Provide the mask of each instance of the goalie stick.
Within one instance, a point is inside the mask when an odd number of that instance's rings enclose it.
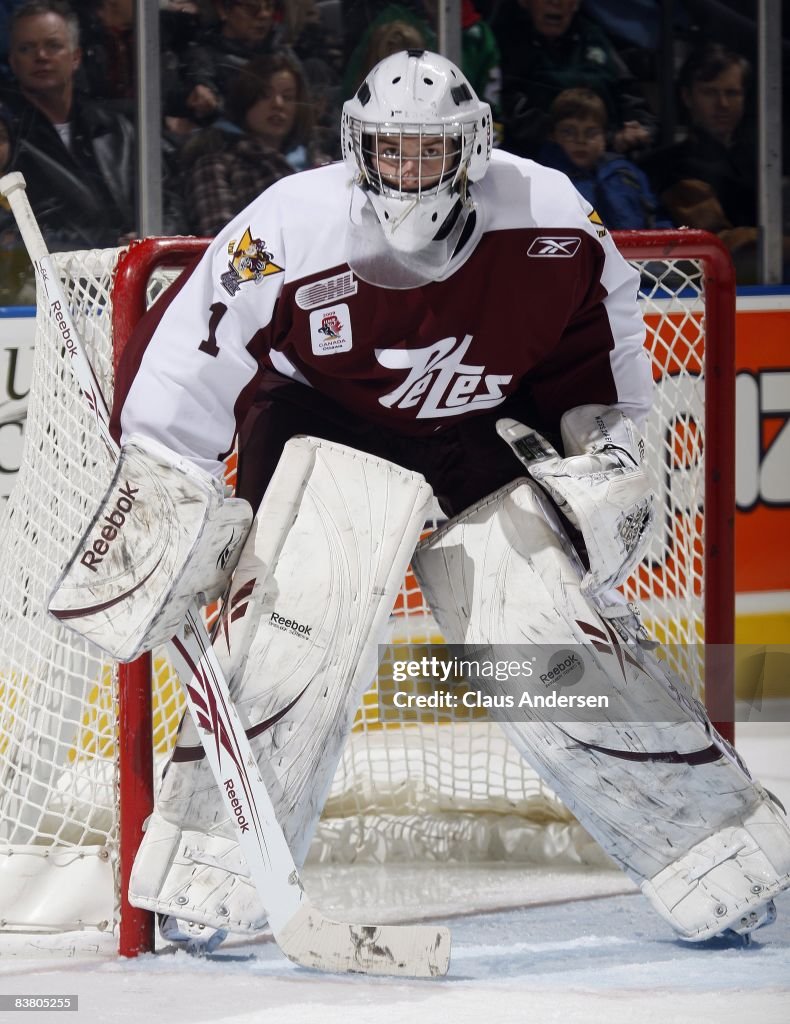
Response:
[[[363,925],[337,922],[324,916],[309,900],[279,823],[197,605],[192,604],[180,629],[167,647],[178,668],[188,706],[230,819],[235,822],[239,845],[266,910],[275,941],[286,956],[297,964],[327,971],[419,977],[443,976],[449,968],[450,930],[426,925]],[[48,309],[70,358],[76,380],[96,422],[101,439],[116,462],[120,451],[109,431],[109,411],[73,320],[56,271],[27,198],[23,175],[13,172],[0,179],[0,193],[7,198],[48,303]]]

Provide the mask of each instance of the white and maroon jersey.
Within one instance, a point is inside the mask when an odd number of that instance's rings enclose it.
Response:
[[[519,391],[527,396],[531,426],[557,425],[564,411],[589,402],[616,405],[640,423],[651,402],[652,378],[643,345],[644,326],[636,298],[638,275],[622,258],[594,212],[563,174],[503,152],[495,152],[486,176],[472,190],[484,231],[471,256],[448,278],[407,290],[388,289],[363,282],[344,261],[351,185],[343,164],[328,165],[277,181],[221,231],[193,271],[185,273],[138,325],[119,370],[113,416],[116,433],[150,435],[213,471],[232,446],[237,429],[264,376],[275,374],[325,394],[352,416],[403,436],[431,436],[464,418],[488,412]]]

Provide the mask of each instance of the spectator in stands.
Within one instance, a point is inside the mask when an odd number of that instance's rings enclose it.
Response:
[[[322,18],[322,8],[313,0],[276,0],[276,17],[282,28],[284,41],[297,55],[310,76],[310,66],[313,61],[319,61],[334,72],[334,77],[338,82],[343,70],[342,33],[339,29],[339,18]],[[341,0],[334,0],[339,6]]]
[[[577,189],[593,206],[607,227],[611,229],[638,229],[673,227],[670,220],[657,214],[658,205],[646,175],[631,160],[606,150],[607,114],[603,100],[591,90],[584,88],[563,90],[553,101],[550,112],[551,127],[549,139],[541,148],[538,155],[539,162],[558,169],[568,175]]]
[[[517,154],[534,157],[548,133],[550,103],[564,88],[590,87],[603,98],[612,128],[609,145],[617,153],[628,153],[650,144],[655,133],[656,120],[637,90],[632,76],[602,29],[577,12],[580,0],[502,0],[491,21],[502,55],[502,102],[505,125],[505,146]]]
[[[83,60],[80,71],[85,78],[88,92],[94,97],[115,102],[127,116],[133,116],[135,95],[135,65],[134,32],[135,0],[93,0],[80,6],[82,13],[78,12]]]
[[[184,77],[186,85],[186,106],[197,124],[209,124],[224,113],[226,100],[233,82],[242,67],[250,60],[284,52],[295,53],[288,43],[288,30],[276,17],[276,0],[213,0],[214,23],[207,26],[199,38],[198,43],[187,51],[184,58]],[[291,30],[299,35],[296,41],[308,62],[308,77],[311,64],[319,64],[322,72],[328,67],[306,42],[306,26],[299,21]],[[308,25],[315,25],[314,18]]]
[[[136,92],[135,0],[84,0],[77,9],[80,25],[81,47],[83,55],[80,72],[88,92],[93,97],[111,103],[133,121],[135,116]],[[161,5],[159,23],[162,110],[166,116],[178,116],[184,113],[179,103],[183,88],[179,79],[180,69],[179,54],[197,34],[198,26],[197,12],[186,5],[176,5],[172,1]]]
[[[10,22],[9,61],[16,85],[6,96],[15,118],[16,134],[12,167],[25,175],[29,198],[51,249],[113,246],[134,231],[134,135],[131,123],[119,113],[78,94],[74,82],[81,60],[78,21],[70,7],[61,0],[30,0],[14,10]]]
[[[343,43],[342,0],[330,0],[330,4],[313,0],[275,0],[275,18],[281,26],[283,42],[298,58],[308,83],[314,108],[314,131],[320,138],[321,149],[336,159],[340,159],[340,148],[337,127],[340,119],[342,102],[341,87],[344,66]]]
[[[212,236],[272,183],[282,177],[327,161],[317,149],[312,135],[313,110],[306,81],[296,58],[286,52],[252,61],[240,71],[230,89],[226,103],[227,116],[188,141],[181,152],[185,170],[187,208],[190,212],[191,228],[198,234]]]
[[[430,28],[424,19],[411,15],[407,9],[390,6],[370,27],[369,31],[362,37],[349,62],[343,90],[345,96],[352,96],[369,72],[380,60],[401,50],[434,48],[435,39]],[[398,13],[401,17],[392,17]]]
[[[754,282],[757,278],[757,239],[756,147],[751,131],[744,127],[745,98],[750,74],[749,61],[718,43],[709,43],[689,55],[680,71],[678,84],[680,97],[688,124],[686,139],[653,154],[645,165],[660,201],[677,224],[704,229],[718,234],[731,251],[740,283]],[[785,238],[785,263],[790,262],[790,239]]]
[[[8,84],[12,77],[8,64],[8,52],[9,20],[13,9],[21,4],[25,0],[0,0],[0,88]]]
[[[349,59],[343,83],[344,98],[352,96],[369,71],[383,58],[402,49],[417,48],[437,49],[438,0],[417,0],[416,7],[403,3],[390,3],[381,9],[362,34]],[[462,0],[461,7],[461,68],[479,97],[489,103],[496,122],[500,121],[501,86],[502,80],[499,48],[492,29],[481,17],[472,0]]]

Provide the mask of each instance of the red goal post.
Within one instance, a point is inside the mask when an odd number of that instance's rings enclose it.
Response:
[[[731,737],[734,695],[730,650],[734,627],[734,275],[728,251],[714,236],[695,230],[614,233],[619,249],[642,273],[641,295],[657,387],[656,419],[647,426],[661,508],[657,544],[626,590],[643,605],[656,636],[680,652],[678,669],[698,691],[706,678],[705,700],[720,730]],[[116,911],[120,953],[130,956],[153,947],[153,915],[128,906],[125,896],[131,864],[153,803],[154,769],[172,743],[179,709],[177,687],[159,657],[147,657],[132,665],[99,669],[100,679],[75,715],[80,728],[57,723],[44,769],[30,768],[31,780],[7,795],[0,784],[0,813],[17,817],[0,836],[0,918],[4,917],[2,893],[3,843],[11,835],[7,850],[19,854],[19,837],[38,848],[47,843],[83,849],[96,842],[115,861]],[[329,801],[339,815],[354,815],[367,828],[360,845],[375,831],[377,850],[389,830],[403,843],[405,814],[393,826],[393,801],[417,786],[419,813],[435,798],[438,816],[456,815],[445,833],[459,832],[458,819],[481,810],[517,807],[527,818],[535,800],[551,801],[503,749],[498,727],[474,721],[449,727],[444,721],[399,730],[378,718],[376,686],[365,697]],[[207,240],[180,237],[144,240],[107,256],[105,277],[93,279],[83,260],[58,260],[71,303],[77,305],[86,327],[97,332],[96,346],[110,361],[104,374],[111,387],[112,365],[148,305],[181,268],[201,255]],[[0,726],[15,738],[36,670],[16,652],[9,670],[0,663]],[[67,428],[45,425],[19,485],[23,492],[33,476],[63,471],[60,487],[80,488],[58,449]],[[408,576],[396,609],[405,639],[416,642],[437,639],[413,577]],[[83,775],[72,774],[93,758],[110,766],[90,764],[86,803],[106,798],[108,823],[99,830],[94,814],[86,837],[73,838],[79,816],[73,799],[64,811],[63,791],[83,786]],[[34,593],[32,583],[21,600],[16,590],[0,608],[0,652],[10,636],[29,624],[17,607]],[[62,686],[63,665],[86,662],[60,650],[61,639],[32,638],[27,647],[53,647],[51,686]],[[32,494],[9,500],[9,519],[34,518],[42,497]],[[39,371],[30,394],[52,409],[51,391],[62,386]],[[50,750],[62,748],[68,760],[58,781]],[[43,522],[31,532],[30,543],[39,548],[49,527]],[[56,579],[60,553],[52,554],[44,574]],[[0,745],[0,755],[11,757],[17,739]],[[112,675],[112,695],[101,696],[107,674]],[[82,738],[97,721],[102,725],[95,738]],[[40,321],[38,345],[46,344],[46,326]],[[117,700],[118,733],[109,724]],[[14,546],[12,522],[2,539]],[[328,823],[326,843],[339,842]],[[35,813],[25,811],[25,801],[33,801]],[[440,827],[432,833],[449,843]],[[35,757],[25,748],[25,766]],[[109,326],[98,328],[106,313]],[[69,828],[52,825],[65,819]]]

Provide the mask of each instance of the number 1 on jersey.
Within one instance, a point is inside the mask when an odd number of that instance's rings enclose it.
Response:
[[[217,357],[219,353],[219,348],[216,342],[216,331],[219,323],[227,310],[227,305],[221,302],[217,302],[210,305],[211,315],[209,321],[209,335],[207,340],[201,341],[199,346],[199,350],[213,357]]]

